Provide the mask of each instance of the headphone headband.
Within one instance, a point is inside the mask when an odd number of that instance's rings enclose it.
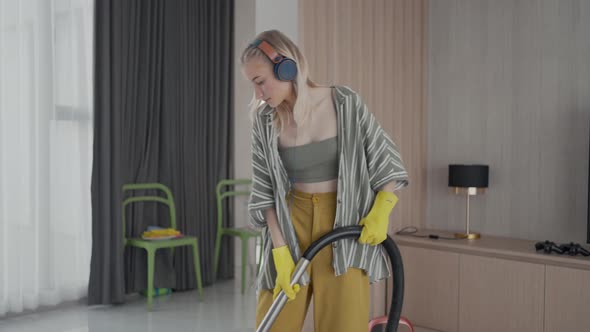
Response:
[[[284,56],[277,52],[272,45],[264,40],[260,39],[256,39],[255,41],[251,43],[251,47],[255,47],[263,52],[266,56],[273,64],[273,71],[276,78],[282,81],[291,81],[295,79],[297,75],[297,66],[294,60]]]
[[[281,55],[267,42],[265,40],[257,39],[251,44],[261,50],[274,64],[279,63],[283,58],[283,56]]]

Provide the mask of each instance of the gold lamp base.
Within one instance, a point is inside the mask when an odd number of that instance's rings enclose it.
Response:
[[[482,236],[478,233],[456,233],[454,234],[455,238],[464,239],[478,239]]]
[[[464,193],[466,197],[466,233],[455,233],[454,237],[458,239],[467,239],[471,240],[478,239],[481,237],[480,233],[470,232],[470,197],[484,192],[486,188],[468,187],[452,187],[456,194]]]

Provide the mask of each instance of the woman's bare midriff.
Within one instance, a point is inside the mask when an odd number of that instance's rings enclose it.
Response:
[[[294,188],[299,191],[307,193],[318,193],[337,192],[337,184],[338,182],[336,178],[335,180],[331,180],[327,181],[311,183],[294,183]]]

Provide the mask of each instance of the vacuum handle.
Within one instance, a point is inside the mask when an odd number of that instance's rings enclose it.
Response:
[[[265,332],[269,331],[272,325],[277,318],[282,309],[287,302],[288,298],[282,289],[273,302],[267,313],[257,328],[256,332]],[[302,257],[299,261],[292,275],[292,278],[290,284],[292,288],[299,280],[304,273],[310,263],[310,261]]]

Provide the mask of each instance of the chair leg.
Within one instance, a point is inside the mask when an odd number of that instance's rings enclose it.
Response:
[[[199,293],[199,297],[201,301],[203,298],[202,283],[200,267],[200,259],[198,247],[198,241],[199,240],[195,239],[195,242],[192,247],[193,247],[193,257],[194,261],[195,271],[197,282],[197,288]]]
[[[215,248],[214,267],[214,279],[217,279],[217,277],[219,261],[220,250],[222,234],[219,231],[217,235],[216,234]]]
[[[154,273],[155,255],[155,251],[152,249],[146,249],[147,253],[148,272],[147,279],[147,293],[148,309],[151,310],[152,308],[152,301],[154,289]]]
[[[247,256],[248,247],[248,243],[247,238],[245,238],[241,237],[242,249],[242,272],[241,289],[241,293],[244,294],[246,286],[246,270],[248,263],[247,259],[248,255]]]

